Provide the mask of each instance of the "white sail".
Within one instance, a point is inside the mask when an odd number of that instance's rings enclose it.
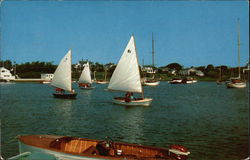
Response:
[[[68,52],[61,61],[58,66],[55,72],[54,71],[54,76],[52,80],[51,85],[65,90],[68,91],[72,91],[72,87],[71,80],[72,82],[71,75],[71,50],[68,51]]]
[[[138,63],[136,50],[134,37],[132,35],[124,51],[112,76],[108,87],[109,90],[123,91],[128,92],[134,92],[141,93],[142,91],[142,89],[140,77],[139,67]]]
[[[89,62],[88,62],[83,66],[85,66],[83,70],[79,79],[79,83],[87,83],[91,84],[92,83],[90,70],[89,66]]]

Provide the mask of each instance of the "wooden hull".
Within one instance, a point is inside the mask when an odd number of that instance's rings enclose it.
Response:
[[[130,106],[150,106],[150,105],[152,101],[152,100],[151,98],[147,98],[135,100],[129,101],[131,102],[127,102],[126,103],[125,98],[121,97],[118,97],[113,99],[113,103],[121,105]]]
[[[226,84],[228,88],[245,88],[246,87],[246,83],[244,82],[237,83],[229,82]]]
[[[176,156],[176,149],[174,150],[175,152],[171,151],[170,149],[139,145],[126,143],[116,142],[105,140],[107,141],[94,140],[82,138],[68,137],[57,136],[45,135],[30,135],[26,136],[21,136],[18,138],[19,142],[19,150],[20,154],[27,152],[36,153],[38,152],[47,154],[52,155],[59,159],[76,160],[80,160],[84,159],[89,160],[89,159],[94,160],[106,160],[111,159],[118,160],[131,159],[136,160],[134,159],[159,160],[175,160],[177,156],[183,158],[180,160],[186,160],[190,152],[186,150],[183,152],[178,151]]]
[[[156,86],[160,84],[160,81],[156,81],[154,82],[144,82],[143,85],[148,86]]]
[[[66,99],[75,99],[77,95],[76,93],[68,93],[64,94],[58,93],[53,93],[53,95],[55,98]]]

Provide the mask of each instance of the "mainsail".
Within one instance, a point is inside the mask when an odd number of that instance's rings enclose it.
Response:
[[[68,91],[72,91],[72,87],[71,80],[72,82],[71,75],[71,50],[68,51],[68,52],[61,61],[58,66],[55,72],[54,71],[54,76],[52,80],[51,85],[65,90]]]
[[[108,88],[110,90],[122,91],[129,92],[133,92],[142,93],[142,89],[140,75],[138,62],[135,44],[134,36],[131,36],[131,37],[125,49],[111,78]]]
[[[83,70],[79,79],[79,83],[87,83],[91,84],[92,83],[90,70],[89,66],[89,62],[88,62],[83,66],[85,66]]]

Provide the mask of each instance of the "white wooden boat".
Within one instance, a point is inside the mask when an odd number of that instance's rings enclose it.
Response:
[[[104,79],[102,80],[96,80],[95,83],[100,84],[107,84],[110,82],[108,81],[107,80],[107,70],[105,67],[104,72]]]
[[[230,78],[230,82],[226,83],[227,88],[245,88],[246,86],[246,82],[242,80],[241,81],[241,76],[240,61],[240,36],[239,23],[239,19],[238,21],[238,77]]]
[[[71,71],[72,57],[71,50],[68,51],[68,52],[63,58],[59,64],[54,74],[54,76],[51,83],[52,86],[56,87],[55,89],[56,93],[53,93],[53,94],[55,98],[72,99],[76,98],[76,94],[77,95],[72,88],[72,82]]]
[[[168,82],[171,84],[182,84],[182,79],[180,78],[174,78]]]
[[[232,79],[228,82],[226,84],[228,88],[245,88],[246,86],[246,82],[241,80],[237,78],[236,79]]]
[[[90,71],[89,62],[87,62],[84,66],[84,68],[80,76],[78,84],[79,86],[79,88],[84,89],[93,89],[96,87],[92,86],[91,72]]]
[[[145,80],[143,84],[143,85],[148,86],[158,86],[160,83],[160,81],[154,80]]]
[[[121,98],[122,97],[117,97],[113,99],[113,103],[119,104],[122,105],[127,105],[132,106],[137,105],[148,106],[151,104],[152,100],[151,98],[144,98],[143,91],[139,69],[139,67],[136,48],[135,43],[134,36],[132,35],[125,49],[111,78],[109,83],[108,90],[116,91],[120,91],[127,92],[126,96],[130,94],[127,93],[141,93],[143,97],[136,99],[132,99],[132,98],[128,96]]]
[[[103,141],[99,140],[90,139],[73,137],[57,136],[47,135],[28,135],[24,136],[19,136],[18,140],[19,142],[19,149],[20,155],[27,155],[32,154],[43,153],[47,155],[51,155],[55,157],[55,159],[66,160],[129,160],[177,160],[186,160],[190,152],[185,147],[178,145],[170,145],[169,149],[165,148],[156,147],[125,143],[119,142],[115,142],[109,138]]]
[[[95,83],[100,84],[108,84],[109,82],[105,80],[96,80]]]
[[[156,80],[155,77],[155,73],[153,70],[153,78],[152,79],[148,79],[146,78],[142,84],[142,85],[147,86],[158,86],[160,83],[160,81]],[[155,55],[154,48],[154,43],[153,32],[152,34],[152,67],[154,70],[154,53]]]

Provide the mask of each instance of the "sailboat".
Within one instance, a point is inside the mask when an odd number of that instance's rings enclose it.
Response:
[[[216,80],[217,85],[222,85],[223,84],[222,77],[222,69],[220,65],[219,72],[219,77],[217,81]]]
[[[113,103],[122,105],[131,106],[140,105],[144,106],[148,106],[151,104],[152,100],[151,98],[144,98],[143,88],[142,87],[140,74],[138,61],[136,48],[135,43],[134,36],[132,35],[120,59],[116,68],[113,73],[109,83],[108,90],[119,91],[127,92],[125,97],[116,97],[113,99]],[[142,98],[133,98],[132,95],[134,93],[140,93],[142,94]]]
[[[246,82],[242,80],[241,81],[240,64],[240,32],[239,27],[240,29],[239,24],[239,18],[238,21],[238,77],[233,77],[229,79],[231,80],[227,83],[226,84],[228,88],[245,88],[246,86]]]
[[[148,86],[156,86],[160,84],[160,81],[155,80],[154,74],[155,75],[154,71],[153,72],[153,77],[150,79],[145,78],[144,82],[143,80],[143,85]],[[152,68],[154,69],[154,53],[155,55],[154,48],[154,42],[153,33],[152,35]]]
[[[73,89],[72,88],[71,68],[72,58],[71,50],[69,50],[65,56],[63,58],[59,64],[54,74],[54,76],[51,83],[52,86],[56,87],[55,89],[56,93],[53,93],[53,94],[55,98],[72,99],[76,98],[76,94],[77,95]]]
[[[92,86],[92,82],[90,69],[89,66],[89,62],[87,62],[84,66],[84,68],[80,76],[79,81],[78,83],[80,88],[83,89],[92,89],[96,87]]]
[[[109,83],[107,80],[107,69],[105,67],[104,72],[104,80],[96,80],[96,83],[99,84],[105,84]]]

